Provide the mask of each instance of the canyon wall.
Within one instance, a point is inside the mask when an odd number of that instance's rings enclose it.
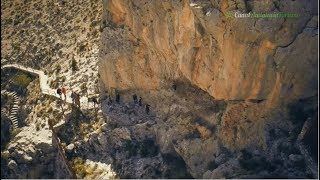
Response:
[[[317,10],[315,5],[318,1],[246,1],[242,0],[232,1],[223,0],[219,1],[205,0],[191,2],[186,0],[160,1],[115,1],[109,0],[104,2],[103,26],[106,26],[102,34],[102,44],[100,50],[101,63],[100,68],[100,74],[106,87],[122,90],[131,89],[158,89],[164,87],[165,82],[186,78],[194,85],[209,93],[214,99],[235,100],[243,100],[252,99],[276,101],[280,99],[296,99],[315,96],[317,87],[317,49]],[[249,11],[256,12],[292,12],[300,14],[298,18],[228,18],[225,14],[239,12],[244,13]]]
[[[162,154],[172,154],[183,159],[189,173],[196,178],[265,178],[284,177],[288,178],[307,177],[316,177],[303,165],[302,169],[298,168],[304,161],[295,144],[297,136],[307,118],[311,118],[314,124],[317,120],[317,77],[318,69],[317,50],[318,26],[317,1],[237,0],[175,0],[161,1],[105,0],[103,6],[102,32],[101,36],[99,73],[103,89],[113,98],[116,92],[121,94],[121,101],[129,101],[134,93],[143,98],[143,103],[151,104],[151,111],[156,117],[148,121],[152,122],[148,131],[155,136],[156,142]],[[108,110],[104,110],[110,121],[135,133],[145,133],[136,130],[140,126],[136,116],[129,111],[136,111],[136,107],[128,105],[121,106],[104,103]],[[237,13],[250,13],[281,12],[296,13],[300,16],[296,18],[233,18],[228,16]],[[123,164],[125,161],[114,158],[118,164]],[[123,168],[120,172],[132,173],[138,170],[127,172]],[[139,176],[131,175],[136,178],[152,176]],[[174,83],[177,88],[171,88]]]

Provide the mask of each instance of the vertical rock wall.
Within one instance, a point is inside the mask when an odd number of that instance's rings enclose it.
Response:
[[[268,99],[273,103],[279,99],[297,99],[316,95],[317,53],[317,11],[315,7],[316,1],[246,1],[242,0],[236,1],[221,0],[217,1],[202,0],[191,2],[186,0],[180,1],[153,1],[105,0],[104,5],[102,44],[100,50],[100,74],[106,88],[114,88],[122,90],[131,89],[158,89],[164,86],[164,82],[185,78],[217,99],[231,100],[242,99]],[[301,16],[297,18],[227,18],[226,13],[245,12],[250,12],[292,12],[297,13]]]

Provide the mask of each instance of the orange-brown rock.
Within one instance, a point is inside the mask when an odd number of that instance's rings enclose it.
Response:
[[[298,1],[277,5],[270,0],[263,2],[254,0],[250,7],[245,1],[239,1],[237,5],[232,1],[223,0],[219,1],[194,1],[197,6],[192,6],[188,0],[178,1],[147,1],[109,0],[104,2],[104,21],[108,21],[102,37],[100,74],[106,88],[115,88],[120,90],[137,89],[158,89],[163,87],[163,83],[185,77],[193,84],[207,92],[216,99],[234,100],[239,99],[265,99],[270,100],[269,106],[275,103],[280,99],[298,99],[304,97],[316,95],[316,69],[317,59],[315,51],[317,47],[314,28],[317,21],[312,12],[316,11],[309,3]],[[267,11],[267,9],[278,11],[287,11],[299,13],[300,17],[295,19],[273,18],[269,19],[263,18],[227,18],[225,14],[231,12],[247,11],[251,10],[256,12]],[[304,43],[309,42],[307,47]]]

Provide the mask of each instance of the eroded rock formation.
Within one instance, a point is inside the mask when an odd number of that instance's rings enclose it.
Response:
[[[308,97],[316,94],[316,77],[317,71],[314,67],[317,63],[316,49],[317,45],[317,12],[315,6],[318,2],[285,1],[279,2],[270,0],[265,2],[257,1],[195,1],[199,8],[192,7],[189,1],[104,1],[104,22],[107,26],[102,35],[101,58],[101,76],[106,86],[124,90],[129,89],[158,89],[163,87],[163,82],[177,79],[186,78],[193,84],[207,92],[216,99],[232,100],[239,99],[260,99],[277,100],[281,98],[287,99]],[[227,18],[225,14],[229,12],[294,12],[299,14],[300,18]],[[253,4],[251,8],[247,7],[249,2]],[[210,11],[209,15],[205,14]]]
[[[128,103],[134,93],[143,98],[143,103],[148,103],[156,117],[149,131],[153,132],[161,153],[178,155],[184,160],[191,175],[197,178],[217,178],[310,177],[312,173],[303,164],[299,151],[295,144],[297,135],[308,117],[317,119],[317,50],[318,26],[317,1],[283,1],[269,0],[265,1],[227,0],[202,0],[190,1],[186,0],[154,1],[104,0],[103,19],[101,23],[103,30],[101,39],[99,72],[103,88],[113,97],[115,92],[120,93],[123,101]],[[236,12],[288,12],[300,14],[298,18],[228,18],[227,14]],[[129,114],[121,119],[133,120],[131,112],[122,111]],[[134,125],[130,124],[131,131],[135,131]],[[176,90],[172,90],[172,84],[176,85]]]

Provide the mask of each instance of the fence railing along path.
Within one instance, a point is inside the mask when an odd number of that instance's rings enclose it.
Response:
[[[40,88],[42,93],[45,94],[52,96],[56,96],[55,97],[63,100],[68,103],[72,103],[71,93],[69,90],[66,95],[66,99],[65,99],[63,94],[61,97],[56,93],[56,89],[51,89],[48,83],[48,77],[43,71],[27,67],[17,64],[6,64],[1,67],[1,69],[8,68],[14,68],[33,74],[38,76],[39,78],[40,84]],[[89,103],[89,101],[87,97],[83,96],[80,99],[80,105],[81,109],[92,109],[93,107],[93,103]]]
[[[57,93],[56,95],[56,90],[51,88],[50,87],[47,83],[48,82],[48,78],[43,71],[34,69],[32,68],[25,67],[18,64],[9,64],[2,66],[1,69],[8,68],[14,68],[25,71],[32,74],[39,76],[40,85],[41,93],[56,97],[57,98],[62,99]],[[58,149],[58,153],[67,172],[70,179],[71,178],[76,179],[77,177],[73,169],[69,163],[66,156],[65,152],[60,141],[60,140],[57,135],[55,126],[53,126],[49,123],[50,130],[52,130],[53,138],[53,143],[56,144],[56,145]],[[68,103],[72,103],[72,99],[67,97],[65,101]],[[80,99],[80,100],[84,101],[85,97]],[[89,108],[88,106],[84,106],[84,107]]]

